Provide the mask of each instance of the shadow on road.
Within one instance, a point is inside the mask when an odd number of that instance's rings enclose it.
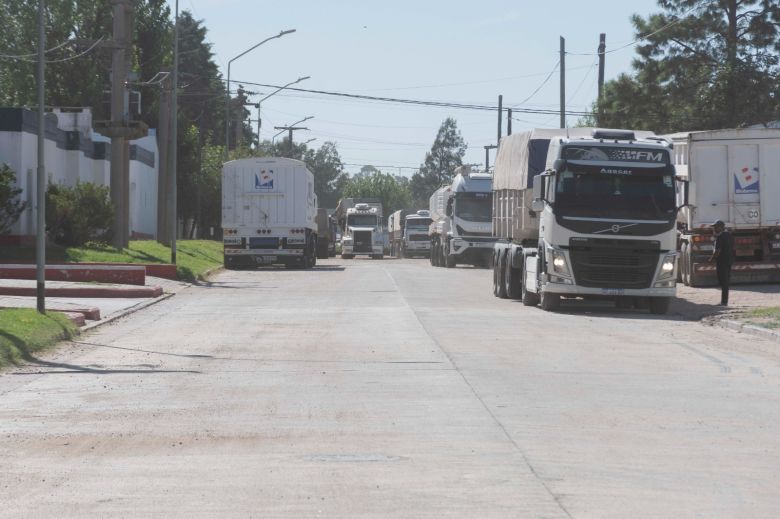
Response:
[[[679,298],[674,298],[672,302],[668,313],[660,315],[650,313],[648,309],[638,308],[631,308],[625,309],[616,307],[614,302],[607,300],[583,300],[577,299],[563,300],[559,309],[556,313],[565,314],[583,314],[591,317],[604,318],[676,321],[699,321],[705,318],[730,313],[729,308],[711,304],[702,304]],[[517,304],[522,304],[518,299]],[[543,311],[539,307],[537,311]]]

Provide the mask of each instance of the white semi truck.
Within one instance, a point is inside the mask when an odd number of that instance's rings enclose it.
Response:
[[[430,253],[429,227],[432,221],[428,210],[418,210],[406,209],[394,211],[388,218],[388,226],[390,241],[390,255],[403,258],[415,256],[427,257]]]
[[[385,239],[382,224],[382,205],[380,201],[373,199],[364,199],[344,198],[338,204],[335,215],[342,231],[341,246],[341,259],[350,259],[357,255],[367,255],[375,259],[382,259],[384,254],[384,243]]]
[[[495,245],[493,290],[497,297],[521,298],[525,305],[540,305],[548,311],[557,309],[562,298],[611,298],[621,307],[648,307],[652,313],[666,313],[676,290],[677,229],[676,180],[670,143],[647,132],[642,133],[624,130],[566,130],[536,130],[512,135],[502,139],[495,167],[493,235],[499,240]]]
[[[715,220],[722,220],[734,236],[735,260],[732,266],[731,282],[753,282],[780,281],[780,129],[759,128],[755,129],[734,129],[680,133],[669,136],[674,145],[674,160],[679,177],[686,181],[680,186],[687,191],[687,205],[678,215],[680,261],[680,279],[687,285],[697,286],[717,283],[715,265],[707,260],[713,253],[714,241],[711,225]]]
[[[456,169],[452,184],[444,186],[434,192],[429,201],[429,211],[432,222],[429,227],[430,251],[430,261],[432,266],[452,268],[459,264],[469,264],[483,266],[489,266],[496,239],[491,234],[492,196],[492,174],[472,172],[470,166],[461,166]]]
[[[317,226],[315,221],[317,206],[313,175],[301,161],[284,158],[263,157],[234,160],[224,164],[222,174],[222,220],[224,251],[224,266],[228,268],[281,264],[289,268],[311,268],[316,264]]]
[[[432,222],[429,210],[418,210],[417,212],[406,215],[404,222],[403,234],[401,244],[400,256],[405,258],[414,256],[427,257],[430,255],[431,243],[429,236],[429,228]]]

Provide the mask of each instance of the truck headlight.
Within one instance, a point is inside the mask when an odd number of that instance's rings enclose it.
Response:
[[[661,280],[673,277],[675,272],[675,268],[676,254],[669,254],[665,256],[660,268],[658,279]]]
[[[564,252],[556,249],[551,249],[551,261],[554,273],[563,276],[570,277],[570,273]]]

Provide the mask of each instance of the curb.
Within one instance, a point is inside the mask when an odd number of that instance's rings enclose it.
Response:
[[[224,265],[220,265],[209,269],[197,276],[198,280],[203,281],[210,281],[211,277],[224,271],[225,270]]]
[[[727,319],[722,319],[715,322],[718,326],[735,331],[739,333],[744,333],[764,338],[769,340],[780,341],[780,332],[775,331],[770,329],[748,324],[733,320]]]
[[[163,293],[162,287],[158,286],[126,287],[116,287],[83,286],[79,287],[47,287],[44,292],[46,297],[87,298],[140,298],[157,297]],[[36,287],[14,286],[4,286],[0,288],[0,295],[17,296],[36,296]]]
[[[146,308],[169,298],[173,297],[177,293],[166,293],[153,299],[138,304],[131,307],[108,316],[102,320],[90,323],[80,328],[79,329],[82,333],[111,322]]]

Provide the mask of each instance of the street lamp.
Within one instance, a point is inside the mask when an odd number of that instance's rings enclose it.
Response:
[[[276,35],[268,38],[256,44],[228,61],[226,89],[225,114],[225,161],[226,163],[228,158],[229,136],[229,130],[230,112],[229,108],[230,94],[230,71],[232,62],[245,55],[270,40],[279,38],[287,34],[294,33],[296,29],[282,31]]]
[[[257,116],[258,130],[257,134],[258,142],[258,148],[260,141],[261,119],[261,103],[272,96],[276,94],[282,90],[300,82],[306,80],[310,78],[310,76],[306,76],[304,77],[300,77],[296,80],[288,83],[262,98],[256,105],[257,109]]]

